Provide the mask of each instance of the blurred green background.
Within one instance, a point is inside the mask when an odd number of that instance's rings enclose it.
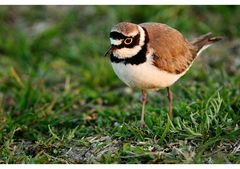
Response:
[[[234,146],[239,145],[240,73],[240,6],[219,6],[214,6],[0,6],[0,153],[0,163],[240,163],[239,153]],[[167,24],[178,29],[188,40],[211,31],[215,36],[224,36],[224,40],[208,49],[197,60],[187,74],[173,87],[174,95],[174,114],[175,118],[171,127],[166,116],[166,92],[151,93],[146,116],[146,120],[148,127],[145,131],[139,130],[140,106],[138,99],[140,92],[136,89],[129,89],[117,78],[111,67],[109,58],[103,56],[110,44],[108,36],[112,26],[120,21],[127,21],[135,23],[150,22],[159,22]],[[165,153],[165,149],[177,143],[177,149],[173,149],[169,153]],[[162,156],[153,153],[162,151]],[[229,143],[233,143],[232,147],[227,147]]]

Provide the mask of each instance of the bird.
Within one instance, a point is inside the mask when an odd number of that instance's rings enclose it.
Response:
[[[172,92],[170,88],[175,82],[187,72],[197,57],[204,50],[211,45],[221,40],[222,36],[214,37],[211,32],[198,37],[190,41],[185,38],[179,31],[174,28],[163,23],[149,22],[138,24],[127,22],[120,22],[113,26],[109,35],[111,45],[105,54],[105,56],[110,56],[111,65],[118,78],[131,88],[139,88],[142,92],[142,106],[140,126],[142,128],[146,127],[144,120],[145,108],[147,101],[147,92],[151,90],[167,89],[168,105],[168,116],[171,120],[173,119],[172,110]]]

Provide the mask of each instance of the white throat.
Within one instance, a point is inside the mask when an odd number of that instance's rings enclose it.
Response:
[[[139,45],[136,46],[132,48],[124,48],[126,47],[119,49],[115,50],[113,54],[117,57],[122,59],[127,58],[131,58],[131,57],[136,55],[142,48],[143,44],[144,46],[145,37],[145,33],[143,29],[143,28],[138,25],[138,29],[140,33],[140,36]],[[116,40],[115,43],[120,43],[119,41],[117,42]]]

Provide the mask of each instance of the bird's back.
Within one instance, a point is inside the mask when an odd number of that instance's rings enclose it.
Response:
[[[150,40],[149,41],[149,46],[147,46],[153,49],[154,49],[154,65],[161,69],[166,71],[170,73],[179,74],[185,71],[187,68],[192,62],[196,56],[197,52],[197,49],[182,36],[182,34],[175,29],[168,26],[164,24],[158,23],[144,23],[139,25],[145,28],[148,34]]]

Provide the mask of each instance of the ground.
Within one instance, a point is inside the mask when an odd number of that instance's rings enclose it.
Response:
[[[240,163],[240,132],[239,128],[240,120],[240,30],[237,26],[240,22],[240,6],[66,6],[0,6],[0,13],[0,156],[0,163]],[[149,101],[147,105],[145,119],[147,126],[144,130],[140,128],[140,115],[141,107],[139,90],[126,87],[116,76],[111,67],[109,58],[103,56],[109,46],[108,34],[112,26],[121,21],[130,21],[136,23],[153,21],[165,23],[179,30],[188,39],[211,31],[215,35],[224,36],[224,40],[204,51],[191,68],[172,88],[173,94],[173,112],[174,118],[172,122],[167,118],[167,94],[165,90],[149,93]]]

